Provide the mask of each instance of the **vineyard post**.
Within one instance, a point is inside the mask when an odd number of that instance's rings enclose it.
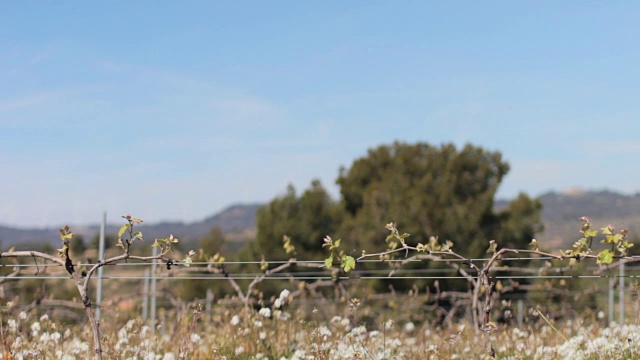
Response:
[[[624,324],[625,308],[625,302],[624,304],[625,296],[625,278],[624,280],[625,272],[625,261],[620,261],[619,270],[619,279],[620,277],[619,284],[619,324],[622,325]]]
[[[206,298],[206,313],[208,318],[209,318],[210,320],[211,316],[212,303],[214,299],[213,292],[211,289],[207,289]]]
[[[157,267],[157,263],[155,259],[154,259],[151,266],[151,293],[150,324],[152,332],[155,332],[156,322],[156,313],[157,281],[156,277]],[[155,258],[157,255],[158,248],[154,246],[152,256]]]
[[[103,276],[103,266],[98,269],[98,279],[96,299],[96,319],[99,323],[101,314],[102,284]],[[98,261],[104,260],[105,237],[106,219],[106,212],[103,212],[102,222],[101,222],[99,238],[99,250]]]
[[[149,299],[149,292],[150,274],[150,270],[146,268],[143,284],[143,300],[142,315],[142,319],[143,323],[147,322],[148,315]]]
[[[517,302],[517,317],[518,327],[522,327],[523,326],[524,314],[524,304],[522,299],[520,297]]]
[[[609,278],[608,309],[608,317],[609,323],[610,323],[614,321],[614,277],[611,275]]]

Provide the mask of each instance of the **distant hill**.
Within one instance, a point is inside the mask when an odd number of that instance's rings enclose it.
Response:
[[[198,222],[189,223],[175,222],[164,222],[155,224],[143,223],[139,228],[147,239],[166,237],[172,234],[187,243],[193,243],[216,226],[221,228],[228,240],[235,241],[242,241],[255,237],[256,219],[257,210],[261,204],[241,204],[228,207],[216,214]],[[49,243],[56,246],[60,243],[58,228],[31,229],[23,229],[0,226],[0,240],[3,248],[15,245],[19,250],[26,245]],[[72,232],[84,236],[87,241],[99,232],[99,224],[89,226],[72,226]],[[110,234],[115,234],[121,224],[108,224],[106,231]]]
[[[542,217],[545,228],[544,232],[538,236],[545,246],[554,248],[559,247],[568,247],[581,237],[579,217],[589,216],[593,225],[598,229],[613,224],[617,229],[628,228],[630,239],[640,239],[640,194],[626,195],[611,191],[585,191],[578,189],[570,189],[562,192],[548,192],[538,197],[543,204]],[[495,208],[504,208],[508,201],[498,201]]]
[[[631,239],[640,239],[640,194],[625,195],[611,191],[584,191],[577,189],[572,189],[562,192],[548,192],[539,197],[543,204],[542,217],[546,230],[537,237],[545,247],[556,248],[569,248],[579,237],[580,217],[586,215],[590,217],[594,226],[599,228],[613,223],[618,229],[629,228]],[[189,245],[193,244],[215,226],[220,227],[228,240],[236,242],[233,248],[237,249],[247,240],[256,237],[256,213],[263,204],[249,204],[247,205],[233,205],[201,221],[191,223],[173,222],[165,222],[154,224],[145,223],[139,228],[148,240],[173,234]],[[55,246],[59,245],[58,228],[38,229],[22,229],[0,226],[0,238],[3,248],[16,245],[19,249],[37,243],[49,243]],[[97,234],[100,226],[74,226],[73,231],[84,236],[88,240]],[[506,208],[508,200],[498,200],[495,205],[497,210]],[[107,233],[116,234],[119,224],[108,225]]]

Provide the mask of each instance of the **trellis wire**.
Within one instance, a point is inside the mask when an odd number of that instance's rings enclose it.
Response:
[[[265,275],[263,280],[366,280],[374,280],[385,279],[389,280],[398,279],[429,280],[460,280],[464,279],[468,280],[468,277],[462,276],[362,276],[354,277],[344,276],[334,277],[330,275],[318,276],[297,276],[293,273],[279,273],[281,274]],[[491,276],[491,278],[500,280],[505,279],[576,279],[587,278],[591,279],[628,278],[640,278],[640,275],[626,275],[622,276],[618,275],[530,275],[510,276],[505,275],[501,276]],[[230,279],[239,280],[252,280],[259,276],[263,276],[264,274],[257,275],[251,274],[228,275],[220,274],[209,274],[197,276],[193,275],[185,276],[157,276],[157,280],[226,280]],[[0,276],[0,279],[14,280],[27,279],[38,279],[42,280],[55,279],[69,279],[69,276],[47,275],[46,276],[40,275],[36,276],[32,275],[18,275],[16,276]],[[130,275],[115,275],[111,276],[103,276],[102,279],[109,280],[141,280],[146,278],[144,276]]]
[[[323,264],[324,260],[277,260],[273,261],[235,261],[213,262],[192,262],[191,266],[204,265],[260,265],[264,264],[271,265],[280,265],[288,263],[297,264]],[[437,259],[363,259],[355,261],[358,263],[374,263],[427,262],[479,262],[491,260],[490,258],[472,258],[468,259],[450,258],[441,258]],[[0,263],[0,268],[5,267],[61,267],[61,265],[49,263],[27,264],[4,264]],[[561,260],[553,257],[510,257],[508,258],[500,258],[499,261],[520,261],[543,260]],[[152,262],[127,262],[106,264],[103,266],[150,266]],[[90,267],[95,265],[95,263],[77,263],[73,266],[79,266]],[[640,256],[634,256],[630,258],[640,261]],[[176,266],[180,263],[176,261]]]

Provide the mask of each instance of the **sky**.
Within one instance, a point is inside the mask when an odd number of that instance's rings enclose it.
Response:
[[[630,194],[640,191],[640,51],[640,1],[321,1],[277,1],[132,1],[87,2],[23,1],[0,4],[0,225],[23,227],[98,223],[105,210],[111,221],[128,212],[149,222],[201,220],[234,203],[266,202],[284,193],[289,183],[301,192],[317,177],[337,200],[336,175],[371,148],[397,141],[464,145],[468,143],[501,153],[512,168],[496,195],[508,199],[523,191],[533,196],[577,186],[592,190],[608,189]]]

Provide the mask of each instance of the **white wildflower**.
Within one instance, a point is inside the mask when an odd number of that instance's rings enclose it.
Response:
[[[260,341],[261,340],[265,340],[267,336],[266,332],[262,331],[259,334]]]
[[[145,338],[147,334],[150,330],[150,327],[147,325],[145,325],[141,327],[140,332],[140,338]]]
[[[365,326],[359,326],[357,327],[352,329],[351,332],[354,335],[361,335],[367,332],[367,331]]]
[[[230,320],[231,325],[236,326],[240,323],[240,317],[238,315],[234,315],[231,320],[231,322]]]
[[[268,308],[261,308],[259,311],[259,315],[264,316],[262,317],[269,318],[271,315],[271,310]]]
[[[128,338],[128,333],[126,327],[122,327],[118,332],[118,339],[121,340],[127,340]]]
[[[329,328],[328,328],[324,325],[320,325],[317,329],[318,334],[324,338],[326,341],[327,337],[328,337],[332,335],[332,334]]]
[[[234,352],[236,356],[238,356],[244,353],[245,351],[245,350],[244,346],[240,346],[236,348]]]
[[[47,344],[50,340],[51,338],[49,333],[47,332],[43,332],[39,339],[40,343],[45,344]]]
[[[59,342],[61,338],[61,334],[59,332],[55,332],[51,334],[51,339],[54,343],[58,343]]]
[[[45,321],[49,320],[49,318],[48,314],[43,314],[40,318],[40,322],[47,322]]]
[[[288,289],[284,289],[280,294],[278,298],[274,303],[274,307],[277,309],[278,309],[287,302],[290,292]]]
[[[404,331],[408,333],[410,333],[414,331],[415,330],[415,326],[413,322],[407,322],[404,327]]]
[[[40,323],[37,321],[33,323],[32,322],[31,328],[33,335],[33,336],[37,336],[39,332],[41,329]]]
[[[13,342],[12,346],[13,348],[17,348],[21,347],[22,343],[22,337],[18,336],[18,338],[17,336]]]
[[[197,334],[196,333],[192,333],[190,337],[190,341],[193,343],[199,343],[201,341],[201,337]]]
[[[10,331],[15,332],[17,329],[17,321],[16,323],[15,319],[9,319],[7,323],[8,326]]]
[[[26,320],[27,318],[27,313],[25,311],[21,311],[19,314],[19,318],[22,320]]]

